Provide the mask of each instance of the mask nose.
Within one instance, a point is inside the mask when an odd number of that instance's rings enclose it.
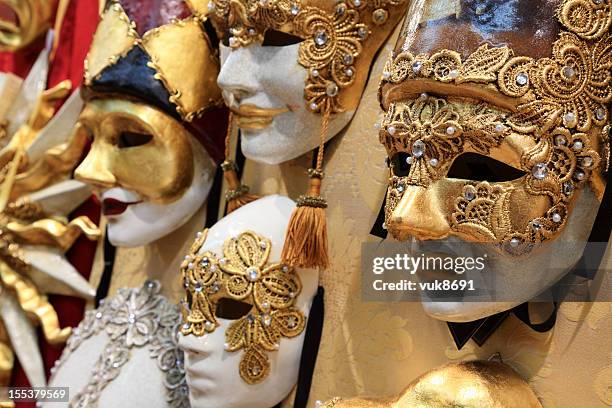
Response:
[[[91,185],[98,188],[107,189],[117,186],[117,181],[110,169],[110,159],[109,155],[111,147],[105,146],[101,143],[94,140],[91,146],[91,148],[83,162],[79,165],[75,171],[75,179]],[[82,128],[77,131],[84,131]]]
[[[446,238],[450,231],[450,226],[446,217],[443,212],[444,204],[437,195],[434,183],[427,188],[420,186],[408,185],[402,197],[392,213],[387,226],[388,230],[393,237],[401,241],[405,241],[411,236],[420,240],[436,240]]]
[[[245,48],[232,49],[228,47],[222,47],[222,62],[220,72],[217,80],[218,86],[222,89],[224,98],[227,104],[231,107],[239,104],[241,100],[245,99],[256,94],[257,90],[257,82],[255,76],[257,66],[252,64],[251,48],[258,45],[252,45]]]
[[[203,358],[209,356],[211,351],[210,348],[211,348],[208,344],[209,338],[208,340],[209,334],[205,334],[204,336],[200,337],[193,335],[187,335],[179,334],[179,340],[178,345],[181,350],[190,356],[194,356],[198,358]]]

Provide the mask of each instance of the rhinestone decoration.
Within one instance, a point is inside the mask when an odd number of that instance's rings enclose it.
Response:
[[[414,73],[418,73],[421,71],[423,64],[421,61],[415,61],[412,65],[412,69]]]
[[[576,120],[576,116],[575,113],[571,112],[569,112],[565,114],[563,118],[564,124],[567,126],[573,126]]]
[[[424,155],[425,151],[425,143],[420,139],[414,142],[412,146],[412,156],[418,158],[422,157]]]
[[[527,84],[529,79],[528,75],[525,73],[518,73],[516,77],[516,82],[519,86],[523,86]]]
[[[254,267],[251,267],[247,268],[247,277],[249,281],[253,282],[257,281],[260,275],[260,272],[258,268]]]
[[[322,30],[321,30],[316,33],[314,38],[315,42],[316,45],[320,47],[324,46],[327,42],[328,40],[328,36],[326,32]]]
[[[562,68],[562,73],[565,78],[569,80],[574,78],[576,74],[574,69],[570,66],[566,66]]]
[[[545,163],[538,163],[532,167],[532,176],[539,180],[542,180],[547,177],[548,171],[547,167]]]
[[[566,145],[567,141],[566,137],[562,135],[557,135],[555,138],[555,144],[558,146],[562,146]]]
[[[373,20],[375,24],[380,25],[384,24],[387,20],[389,15],[387,10],[383,9],[376,9],[373,13]]]
[[[339,92],[339,88],[337,84],[335,82],[331,82],[330,80],[326,86],[326,94],[331,97],[333,97],[337,96]]]

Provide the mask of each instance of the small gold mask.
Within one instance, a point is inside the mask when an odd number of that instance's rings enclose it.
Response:
[[[55,1],[50,0],[0,0],[0,4],[11,9],[14,13],[15,21],[0,20],[0,50],[5,51],[16,51],[25,47],[31,43],[50,27],[50,22]]]
[[[91,149],[82,163],[75,171],[75,178],[102,188],[121,187],[135,192],[148,200],[156,203],[165,204],[178,200],[191,185],[194,175],[194,162],[191,141],[192,136],[179,122],[160,110],[143,104],[120,99],[93,99],[87,103],[81,115],[75,131],[88,133],[92,139]]]
[[[367,398],[342,399],[336,398],[323,404],[320,408],[452,408],[456,407],[469,408],[541,408],[542,406],[531,388],[519,375],[508,366],[501,363],[481,361],[473,361],[454,364],[449,364],[432,370],[424,374],[412,382],[399,396],[385,399]]]
[[[247,231],[234,238],[230,238],[224,243],[223,254],[221,258],[212,252],[198,253],[206,238],[206,233],[200,233],[181,267],[186,295],[183,304],[184,317],[183,334],[199,336],[213,332],[219,325],[215,316],[221,302],[225,299],[243,302],[251,306],[250,313],[231,323],[226,332],[226,350],[232,352],[245,349],[239,367],[241,378],[249,384],[257,384],[266,378],[270,370],[270,364],[266,353],[278,350],[282,338],[292,338],[301,334],[305,327],[306,317],[294,304],[302,288],[301,281],[293,268],[279,263],[267,263],[272,248],[271,241],[252,232]]]

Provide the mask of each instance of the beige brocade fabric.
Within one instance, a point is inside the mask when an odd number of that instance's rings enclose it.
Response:
[[[486,359],[496,352],[531,383],[546,408],[600,408],[612,406],[612,348],[609,343],[612,330],[612,303],[582,304],[562,304],[555,330],[544,334],[535,333],[514,318],[508,319],[482,349],[470,342],[461,352],[456,350],[445,324],[425,315],[419,303],[368,303],[360,301],[360,254],[362,241],[376,240],[368,234],[380,208],[386,189],[385,151],[379,143],[373,126],[382,114],[377,102],[376,91],[384,63],[397,39],[393,36],[379,56],[357,113],[345,133],[336,137],[328,150],[324,195],[329,201],[328,218],[331,249],[331,268],[323,273],[322,280],[326,290],[326,320],[312,388],[310,406],[317,400],[326,400],[335,396],[392,395],[399,393],[410,381],[428,370],[451,361]],[[305,191],[307,184],[306,170],[310,163],[310,156],[305,156],[279,166],[270,166],[249,162],[245,170],[245,182],[258,194],[280,193],[295,198]],[[138,266],[146,255],[141,249],[118,250],[113,285],[137,287],[145,278]],[[610,247],[603,264],[610,270],[612,263]],[[294,398],[290,396],[284,405],[291,408]],[[98,260],[96,272],[102,268]]]
[[[424,372],[448,362],[479,358],[486,359],[497,352],[525,378],[529,380],[546,408],[595,408],[612,406],[612,349],[609,338],[612,328],[612,303],[562,305],[556,326],[552,332],[543,334],[533,332],[515,318],[508,319],[482,349],[470,342],[462,351],[457,351],[445,324],[426,316],[419,303],[368,303],[360,301],[360,254],[362,242],[376,239],[368,234],[380,208],[386,188],[385,150],[379,143],[373,126],[382,113],[378,105],[376,93],[385,58],[389,55],[396,38],[391,38],[379,56],[357,113],[345,133],[336,137],[328,150],[323,196],[329,200],[328,218],[331,260],[331,267],[321,275],[326,291],[326,319],[321,347],[317,362],[309,406],[314,406],[314,400],[326,400],[335,396],[392,395],[399,393],[409,382]],[[278,166],[248,163],[245,180],[256,193],[281,193],[296,198],[307,186],[306,172],[311,158],[306,156]],[[283,405],[290,408],[294,399],[291,395]],[[612,266],[609,249],[604,265]]]

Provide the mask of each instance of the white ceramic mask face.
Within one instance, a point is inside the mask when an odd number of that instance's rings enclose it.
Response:
[[[273,117],[269,125],[260,129],[262,111],[258,112],[259,118],[255,118],[256,126],[238,118],[238,125],[241,129],[242,139],[242,150],[247,158],[268,164],[278,164],[295,158],[317,147],[320,143],[321,115],[313,113],[307,109],[304,97],[304,88],[308,74],[307,70],[297,63],[300,44],[295,44],[284,46],[265,46],[254,44],[233,50],[221,44],[221,69],[217,84],[222,90],[225,101],[232,110],[239,111],[249,106],[267,110],[287,110]],[[331,139],[347,125],[354,114],[354,110],[335,115],[331,118],[327,139]]]
[[[179,335],[179,347],[185,351],[185,361],[187,380],[190,391],[190,399],[192,407],[239,408],[269,408],[281,402],[291,391],[297,381],[300,361],[305,335],[305,330],[298,336],[291,338],[281,338],[278,351],[267,352],[270,364],[269,374],[259,383],[252,385],[246,383],[240,376],[239,367],[243,350],[231,352],[225,351],[226,331],[233,321],[217,317],[219,325],[213,332],[200,337]],[[247,230],[271,240],[272,246],[268,261],[273,264],[279,261],[289,218],[296,204],[286,197],[276,196],[268,196],[240,208],[221,220],[210,229],[200,253],[208,251],[221,255],[224,242],[231,237],[236,237]],[[303,288],[296,299],[296,305],[307,319],[318,286],[318,273],[312,270],[297,270]]]
[[[594,221],[599,203],[590,188],[583,188],[563,233],[555,240],[543,244],[541,249],[520,260],[501,254],[492,248],[483,250],[488,256],[483,273],[494,277],[498,298],[511,301],[492,302],[488,301],[442,302],[432,301],[423,294],[423,308],[428,315],[440,320],[454,322],[469,322],[506,311],[516,306],[533,299],[555,284],[574,268],[583,252]],[[462,245],[462,241],[454,236],[440,241],[430,241],[424,246],[431,249],[439,244],[439,252],[453,253],[453,248]],[[457,279],[458,275],[451,271],[443,279]],[[418,243],[414,248],[417,254],[422,254]],[[488,279],[484,275],[481,279]]]

